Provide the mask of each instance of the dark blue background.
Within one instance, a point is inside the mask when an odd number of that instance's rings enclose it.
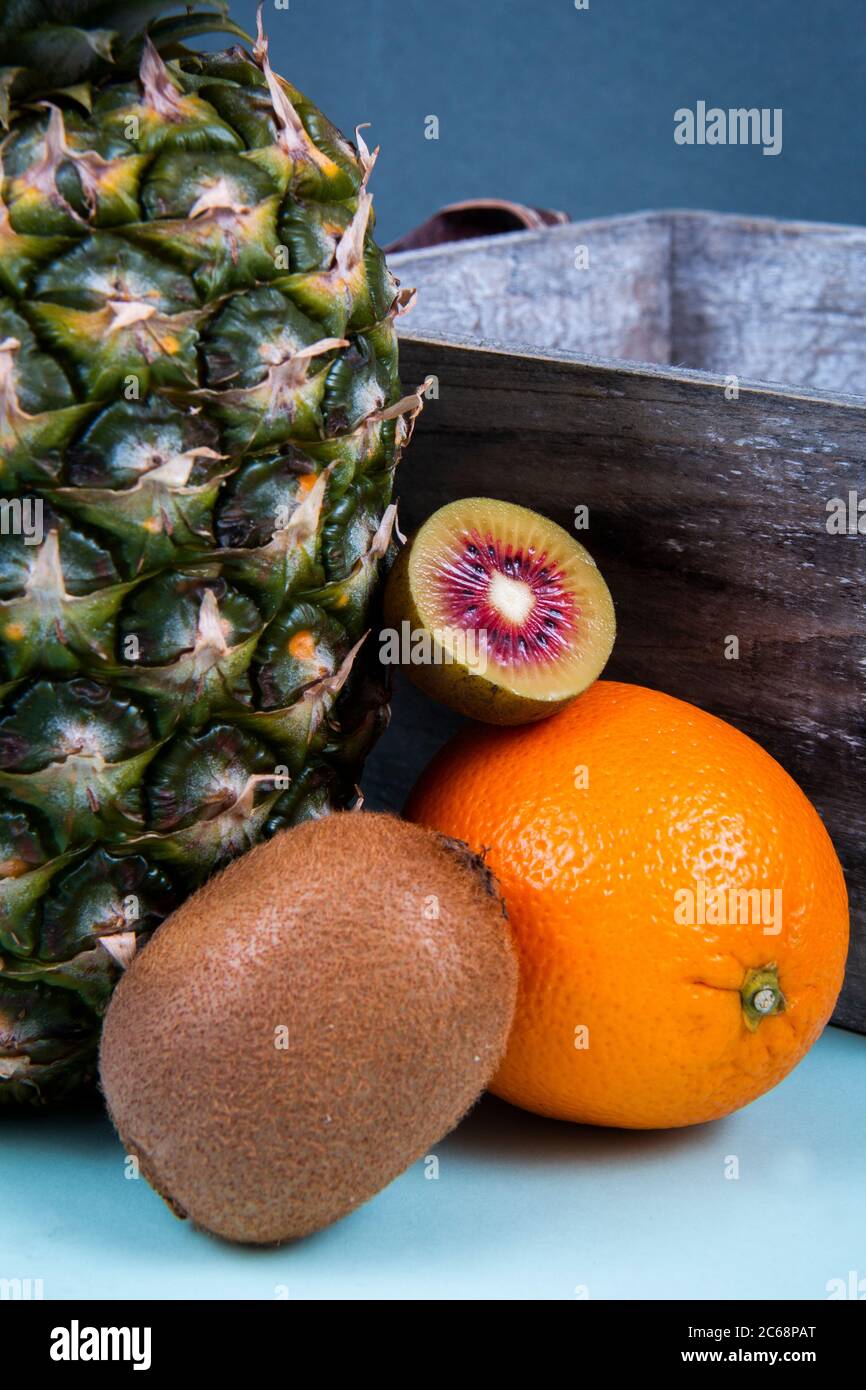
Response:
[[[373,183],[381,240],[390,240],[446,202],[487,194],[565,210],[576,218],[663,207],[690,207],[866,224],[866,2],[862,0],[591,0],[588,12],[576,11],[572,0],[293,0],[284,12],[266,0],[265,15],[275,65],[350,135],[356,122],[373,122],[367,138],[383,147]],[[673,111],[701,100],[711,107],[783,107],[783,150],[776,158],[763,156],[759,147],[684,147],[673,144]],[[254,26],[255,0],[232,0],[232,14],[246,27]],[[439,142],[424,139],[424,118],[433,113],[441,120]]]

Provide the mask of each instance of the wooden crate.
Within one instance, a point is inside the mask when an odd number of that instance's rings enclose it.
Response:
[[[846,982],[834,1021],[866,1032],[866,535],[830,533],[828,503],[862,501],[866,532],[866,230],[782,223],[701,213],[654,213],[483,240],[393,257],[395,274],[420,290],[417,308],[402,321],[402,376],[408,385],[434,374],[439,396],[427,404],[398,480],[402,526],[411,528],[448,499],[489,494],[529,505],[571,529],[577,505],[589,507],[589,530],[581,535],[601,567],[615,598],[620,632],[607,675],[661,689],[711,710],[758,739],[798,781],[824,818],[845,867],[852,909],[853,936]],[[398,808],[421,767],[459,722],[400,682],[391,727],[370,762],[365,784],[370,804]],[[739,660],[725,659],[726,638],[739,638]]]

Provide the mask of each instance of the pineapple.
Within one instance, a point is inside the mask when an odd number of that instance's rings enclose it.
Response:
[[[217,2],[199,16],[162,0],[5,0],[0,9],[0,116],[5,127],[0,184],[0,1100],[55,1100],[92,1079],[101,1016],[118,975],[160,920],[222,863],[278,829],[353,803],[362,757],[386,716],[385,693],[365,624],[393,527],[392,477],[422,400],[400,397],[394,320],[409,304],[371,238],[370,152],[359,133],[354,147],[291,85],[273,73],[260,23],[256,43],[214,54],[185,49],[184,37],[216,28],[245,39]]]

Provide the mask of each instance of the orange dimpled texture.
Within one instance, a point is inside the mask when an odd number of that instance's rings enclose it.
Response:
[[[743,1106],[782,1080],[814,1042],[832,1012],[842,981],[848,938],[847,896],[840,863],[817,812],[783,768],[748,736],[692,705],[643,687],[600,681],[566,710],[541,723],[515,728],[467,727],[434,759],[411,796],[406,815],[484,851],[504,893],[522,967],[517,1010],[508,1050],[491,1088],[502,1098],[543,1115],[580,1122],[637,1128],[674,1127],[719,1118]]]

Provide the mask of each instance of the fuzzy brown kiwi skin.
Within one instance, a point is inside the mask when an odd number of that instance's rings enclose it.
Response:
[[[502,726],[513,726],[539,721],[553,715],[574,701],[576,693],[557,700],[535,699],[506,690],[481,674],[469,670],[459,662],[419,664],[409,662],[400,668],[411,681],[427,695],[470,719]],[[410,554],[417,536],[417,531],[409,539],[395,560],[386,584],[383,603],[384,625],[400,633],[402,621],[408,621],[412,632],[428,629],[416,605],[412,591],[409,573]]]
[[[426,1153],[461,1119],[493,1076],[507,1045],[517,992],[517,962],[497,884],[484,864],[466,845],[392,817],[369,812],[340,813],[283,832],[234,862],[179,908],[137,956],[115,991],[104,1026],[100,1059],[102,1086],[113,1122],[141,1172],[174,1212],[205,1231],[235,1242],[269,1246],[310,1234],[351,1212]],[[286,1024],[290,1048],[274,1048],[274,1027]],[[438,908],[433,918],[421,911],[431,893]]]

